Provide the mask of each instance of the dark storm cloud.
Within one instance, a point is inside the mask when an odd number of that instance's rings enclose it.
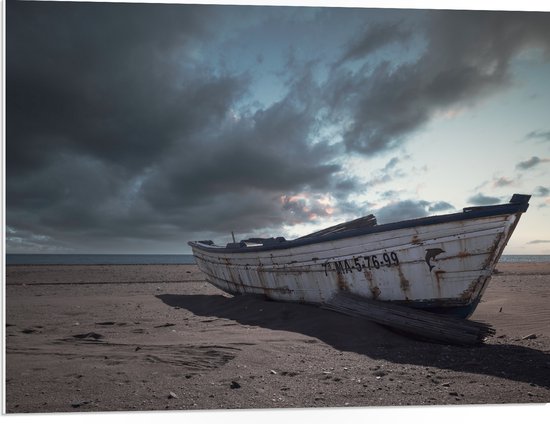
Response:
[[[433,212],[437,212],[450,209],[454,209],[452,205],[443,201],[435,202],[431,202],[424,200],[403,200],[401,201],[394,202],[375,211],[375,213],[379,224],[394,222],[422,217],[430,215]]]
[[[128,223],[138,216],[133,205],[131,214],[125,214],[132,199],[124,200],[131,191],[132,182],[159,158],[176,139],[205,125],[204,118],[215,119],[242,88],[241,82],[233,78],[193,78],[193,71],[181,80],[175,76],[181,69],[176,56],[185,57],[189,33],[203,34],[202,20],[193,7],[183,11],[171,6],[160,8],[149,5],[82,4],[67,3],[9,2],[7,9],[7,97],[7,199],[8,221],[17,228],[33,228],[33,234],[71,234],[88,235],[87,229],[94,229],[95,236],[121,229],[112,218],[123,215]],[[222,93],[213,99],[207,95],[212,92]]]
[[[550,131],[535,131],[528,133],[525,137],[525,139],[533,139],[538,140],[542,142],[550,141]]]
[[[501,199],[497,197],[487,196],[481,193],[475,194],[477,195],[471,196],[467,201],[473,205],[477,205],[481,206],[497,204],[501,202]]]
[[[506,87],[512,79],[510,68],[511,60],[525,48],[543,48],[548,57],[550,50],[550,13],[453,11],[413,11],[410,16],[418,18],[419,27],[425,26],[425,45],[417,61],[398,64],[383,61],[375,65],[366,64],[354,72],[340,67],[333,72],[327,90],[329,101],[338,112],[334,119],[340,119],[342,109],[346,109],[353,117],[344,136],[344,141],[348,149],[368,154],[375,154],[401,145],[411,133],[420,129],[437,113],[446,111],[450,108],[466,105]],[[352,42],[343,57],[356,59],[358,48],[356,42]],[[390,41],[403,41],[404,37],[397,36]]]
[[[136,240],[173,238],[198,231],[246,231],[279,225],[289,217],[280,196],[307,190],[339,189],[341,193],[355,186],[350,178],[334,176],[341,168],[333,162],[336,147],[329,147],[325,141],[310,142],[315,126],[315,102],[319,97],[307,66],[299,67],[288,82],[289,95],[270,107],[251,112],[236,105],[247,97],[252,75],[223,72],[209,66],[196,54],[215,37],[216,23],[222,22],[228,9],[186,5],[112,4],[9,2],[7,13],[7,205],[9,226],[17,235],[8,240],[8,248],[38,246],[35,240],[48,240],[58,246],[69,240],[74,244],[99,246],[103,237],[113,246],[123,246]],[[321,213],[312,198],[314,212]]]
[[[395,190],[388,190],[379,194],[379,195],[382,199],[389,200],[397,198],[399,196],[399,192]]]
[[[390,182],[396,178],[402,178],[406,175],[398,164],[403,160],[397,157],[392,157],[386,164],[383,168],[374,173],[373,177],[369,180],[368,185],[370,187]]]
[[[420,200],[420,201],[405,200],[390,204],[378,210],[375,214],[379,223],[381,224],[426,216],[427,214],[426,210],[429,205],[429,202]]]
[[[447,211],[455,208],[454,207],[454,206],[447,202],[443,201],[439,201],[434,203],[429,206],[428,211],[431,212],[436,212]]]
[[[303,141],[307,139],[312,123],[306,115],[292,109],[289,105],[277,104],[267,110],[260,112],[237,123],[231,124],[232,128],[217,134],[210,134],[188,141],[186,145],[178,146],[160,165],[159,172],[144,184],[145,194],[158,206],[163,208],[172,206],[174,198],[165,194],[166,189],[177,198],[190,196],[197,200],[228,191],[237,192],[253,188],[269,190],[290,190],[306,185],[313,187],[322,187],[328,184],[328,177],[339,169],[337,165],[321,164],[331,150],[325,145],[310,146]],[[206,151],[203,142],[209,147]]]
[[[28,230],[17,230],[8,226],[6,229],[6,245],[14,251],[29,251],[44,252],[42,251],[50,252],[53,250],[64,252],[63,243],[53,239],[51,237],[34,233]],[[50,248],[54,245],[54,249]]]
[[[202,17],[194,7],[183,11],[176,6],[157,7],[153,5],[81,4],[67,3],[9,2],[7,13],[7,120],[7,153],[10,157],[7,169],[8,175],[39,167],[47,160],[50,148],[71,150],[113,161],[123,161],[126,166],[140,167],[172,143],[175,135],[204,124],[204,117],[216,119],[238,89],[236,80],[213,79],[193,82],[191,69],[183,80],[178,80],[179,62],[185,55],[185,49],[190,45],[189,34],[205,33]],[[205,94],[219,89],[227,94],[211,100]],[[197,104],[187,101],[190,96]]]
[[[537,156],[534,156],[529,159],[525,161],[519,162],[516,166],[517,169],[524,170],[530,169],[540,164],[541,163],[549,162],[550,160],[548,159],[542,159]]]
[[[360,183],[356,180],[349,177],[343,177],[335,183],[334,189],[333,191],[333,195],[339,198],[343,198],[347,197],[350,193],[357,192],[361,191]]]
[[[511,185],[513,182],[513,181],[504,177],[499,177],[499,178],[494,180],[493,182],[493,186],[496,187],[503,187]]]
[[[541,186],[537,186],[534,192],[535,197],[536,196],[539,196],[544,197],[550,195],[550,188]]]
[[[107,244],[115,250],[139,251],[139,244],[156,239],[178,243],[191,238],[205,238],[234,231],[244,234],[280,228],[282,224],[308,222],[335,214],[357,217],[359,211],[371,212],[372,203],[356,204],[349,194],[364,194],[367,186],[405,176],[401,167],[404,157],[394,157],[366,184],[343,172],[344,150],[369,154],[397,147],[436,112],[499,89],[508,79],[508,62],[523,47],[534,46],[548,34],[545,16],[432,12],[412,12],[409,20],[389,20],[369,25],[345,51],[336,51],[332,57],[301,58],[298,47],[291,49],[284,73],[271,68],[282,53],[252,51],[253,63],[271,71],[280,85],[276,103],[259,106],[254,95],[255,68],[238,72],[219,62],[239,61],[240,56],[230,57],[231,40],[243,40],[233,25],[255,29],[258,22],[270,22],[270,47],[280,46],[273,26],[284,13],[250,24],[241,17],[242,8],[212,6],[8,1],[6,8],[6,201],[9,249],[103,249]],[[426,19],[426,48],[419,50],[420,58],[400,64],[372,60],[388,47],[401,52],[415,30],[413,19]],[[387,206],[381,214],[397,219],[442,210],[451,205],[444,202],[407,202]],[[307,22],[323,32],[332,13],[308,14]],[[288,9],[285,25],[299,35],[304,33]],[[329,137],[343,127],[343,139]],[[319,77],[323,62],[329,75]],[[253,20],[258,9],[246,9]],[[319,26],[314,20],[319,16],[326,20]],[[329,67],[343,57],[341,66]]]
[[[282,224],[288,216],[280,195],[291,196],[303,190],[310,192],[347,189],[354,186],[353,181],[336,175],[340,170],[340,166],[330,161],[338,154],[335,148],[322,141],[310,143],[316,122],[312,108],[311,99],[317,98],[307,94],[317,90],[306,70],[302,78],[298,78],[290,85],[289,94],[280,101],[267,108],[235,117],[229,116],[218,126],[210,127],[183,145],[179,145],[159,163],[152,175],[143,183],[143,195],[159,212],[174,211],[184,214],[205,204],[213,207],[202,211],[203,216],[214,216],[223,221],[240,221],[239,228],[250,231],[254,229]],[[243,198],[251,203],[246,207],[228,208],[222,207],[225,202],[242,203]],[[204,219],[204,228],[216,226],[212,219]],[[198,228],[203,228],[197,218],[186,221]],[[257,213],[250,213],[252,207]],[[300,215],[294,215],[293,222]]]
[[[381,23],[374,23],[369,26],[361,37],[351,43],[341,60],[339,64],[346,62],[364,58],[370,54],[392,43],[405,43],[412,35],[411,31],[401,26],[400,23],[391,22],[387,24]]]

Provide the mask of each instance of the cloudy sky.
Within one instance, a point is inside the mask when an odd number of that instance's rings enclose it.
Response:
[[[229,241],[233,230],[238,238],[281,235],[290,238],[373,212],[381,222],[459,211],[466,206],[507,202],[514,193],[532,194],[531,207],[521,220],[505,254],[550,254],[550,13],[368,8],[33,2],[6,1],[6,248],[8,253],[189,253],[188,240],[211,239],[221,243]]]

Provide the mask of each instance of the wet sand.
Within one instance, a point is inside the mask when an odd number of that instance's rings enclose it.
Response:
[[[374,323],[306,305],[278,303],[251,296],[232,297],[207,284],[195,265],[41,266],[6,266],[6,409],[8,413],[37,412],[191,410],[428,405],[529,404],[550,402],[550,264],[501,264],[472,319],[489,322],[497,332],[480,347],[460,347],[425,342],[398,334]]]

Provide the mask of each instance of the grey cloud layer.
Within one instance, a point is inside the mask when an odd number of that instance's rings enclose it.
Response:
[[[511,60],[524,48],[541,47],[548,56],[550,52],[550,27],[547,13],[529,13],[450,11],[432,11],[428,12],[411,12],[411,16],[417,15],[417,24],[427,27],[424,33],[425,47],[417,61],[396,66],[386,60],[373,67],[368,64],[355,72],[339,70],[335,72],[331,85],[339,112],[344,109],[353,117],[349,129],[344,136],[344,141],[349,150],[372,154],[400,145],[413,132],[422,128],[436,112],[471,103],[504,87],[512,79],[509,70]],[[360,43],[352,42],[343,57],[350,60],[366,55],[384,43],[395,42],[407,42],[407,32],[394,29],[390,38],[386,26],[373,26]]]
[[[534,156],[529,159],[518,163],[516,166],[517,169],[523,170],[527,170],[536,166],[542,163],[550,162],[550,159],[540,158],[538,156]]]
[[[24,2],[8,1],[6,21],[7,219],[12,239],[8,247],[53,243],[69,247],[78,241],[100,247],[102,239],[119,249],[137,240],[184,240],[200,233],[235,230],[245,233],[308,220],[326,213],[321,194],[330,192],[337,201],[339,214],[364,213],[365,206],[349,201],[347,196],[375,185],[343,173],[342,163],[352,154],[380,154],[401,145],[409,135],[427,123],[434,112],[497,90],[508,78],[508,63],[523,47],[540,45],[548,50],[550,22],[545,14],[482,14],[410,11],[409,19],[387,12],[385,21],[361,27],[354,41],[328,58],[321,55],[300,58],[298,44],[278,76],[284,89],[276,103],[252,107],[254,69],[238,71],[214,65],[212,43],[218,43],[242,9],[216,6]],[[320,30],[329,24],[340,28],[348,11],[289,9],[279,15],[274,8],[247,9],[251,20],[270,12],[269,24],[293,25],[296,19]],[[412,36],[426,39],[418,60],[397,65],[369,60],[386,47],[410,46]],[[448,209],[452,206],[444,202],[411,201],[399,204],[401,215],[392,204],[381,215],[398,218]],[[398,158],[393,158],[378,177],[389,178],[400,176]],[[324,131],[329,127],[341,127],[342,143],[335,143]],[[307,206],[291,196],[304,190],[313,194]],[[248,24],[242,21],[231,32],[232,40]],[[270,62],[269,51],[263,51],[259,62]],[[324,80],[315,73],[322,68],[328,70]]]
[[[484,206],[489,205],[497,204],[502,202],[503,201],[499,197],[489,196],[480,193],[477,194],[469,198],[468,201],[474,205]]]
[[[388,205],[381,208],[376,211],[376,215],[379,223],[386,223],[409,219],[419,218],[435,212],[451,212],[454,208],[452,205],[446,202],[431,202],[423,200],[402,200],[404,201],[393,202]]]
[[[8,9],[7,72],[8,139],[7,188],[8,220],[14,229],[28,229],[39,237],[124,238],[166,238],[176,232],[207,230],[248,230],[280,225],[287,216],[279,196],[306,188],[323,190],[336,184],[350,187],[354,183],[332,176],[340,167],[333,163],[334,150],[324,142],[309,144],[315,119],[304,89],[310,92],[306,70],[303,81],[297,77],[289,84],[290,94],[278,103],[254,112],[240,111],[236,104],[246,97],[250,82],[249,74],[222,74],[194,57],[197,48],[211,39],[210,33],[223,18],[223,10],[201,7],[94,4],[10,4]]]
[[[550,131],[533,131],[531,132],[525,136],[525,139],[533,139],[538,140],[542,142],[545,142],[550,141]]]

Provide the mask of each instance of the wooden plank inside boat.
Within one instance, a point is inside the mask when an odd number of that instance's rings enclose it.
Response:
[[[495,334],[495,330],[488,324],[433,313],[385,302],[368,299],[343,291],[338,293],[321,307],[355,317],[362,317],[375,322],[401,331],[432,340],[451,344],[466,345],[472,345],[481,344],[485,338]]]
[[[361,228],[370,227],[377,225],[376,217],[372,214],[347,222],[338,224],[306,235],[298,238],[298,240],[320,237],[321,236],[325,236],[329,234],[333,234],[349,230]]]

